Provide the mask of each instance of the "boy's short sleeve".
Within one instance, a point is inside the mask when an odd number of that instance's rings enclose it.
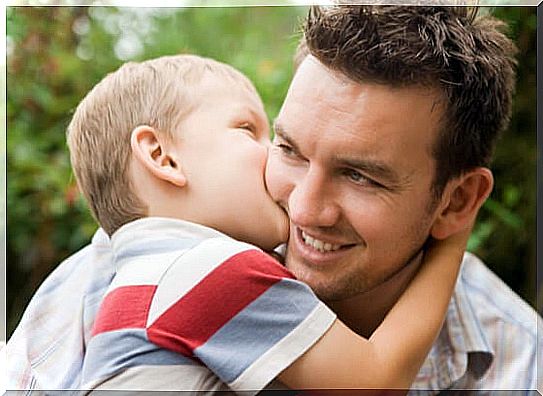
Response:
[[[326,332],[336,318],[335,314],[318,299],[307,285],[296,280],[288,270],[271,257],[251,245],[222,238],[216,238],[205,241],[179,258],[168,270],[158,285],[150,309],[147,330],[149,340],[161,347],[195,359],[204,364],[235,391],[259,391],[306,351]]]

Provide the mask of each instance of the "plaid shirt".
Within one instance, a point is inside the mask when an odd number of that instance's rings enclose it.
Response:
[[[543,334],[538,328],[543,329],[543,322],[540,316],[501,281],[476,257],[468,253],[464,258],[461,272],[443,328],[416,379],[411,394],[448,389],[469,389],[482,391],[505,389],[543,390],[543,379],[541,372],[543,365]],[[102,298],[115,273],[109,240],[103,230],[98,230],[90,244],[66,260],[49,276],[32,299],[18,327],[4,349],[7,354],[7,390],[62,389],[77,389],[80,385],[81,368],[93,321]]]
[[[115,273],[109,238],[103,230],[99,229],[95,234],[91,243],[60,264],[42,284],[32,299],[23,316],[19,325],[6,345],[8,367],[7,372],[7,390],[30,389],[77,389],[80,383],[81,370],[86,346],[89,339],[93,322],[103,296]]]

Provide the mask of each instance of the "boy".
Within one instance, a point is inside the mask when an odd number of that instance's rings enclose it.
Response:
[[[249,80],[231,67],[212,60],[185,55],[127,64],[101,81],[78,106],[68,130],[68,142],[76,179],[98,222],[111,237],[117,272],[98,312],[82,369],[84,389],[163,390],[211,390],[260,391],[276,377],[290,388],[408,388],[440,328],[455,281],[468,232],[440,244],[430,252],[416,278],[370,341],[362,338],[343,325],[306,285],[295,280],[291,273],[257,247],[270,250],[287,239],[287,217],[269,196],[263,179],[270,139],[268,125],[261,101]],[[328,244],[320,248],[333,251],[340,247]]]

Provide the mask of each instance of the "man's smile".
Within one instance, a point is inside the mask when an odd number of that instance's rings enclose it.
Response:
[[[335,251],[341,248],[341,244],[337,244],[329,242],[324,241],[313,237],[308,234],[302,230],[301,232],[303,241],[307,245],[312,247],[317,250],[321,252]]]
[[[290,241],[290,248],[293,253],[308,263],[318,266],[327,265],[336,263],[351,252],[354,247],[361,245],[358,243],[351,243],[339,240],[337,237],[333,238],[320,235],[316,235],[291,224],[292,234]]]

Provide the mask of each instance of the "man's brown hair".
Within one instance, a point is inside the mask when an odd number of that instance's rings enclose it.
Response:
[[[126,63],[114,72],[109,74],[94,87],[79,104],[67,129],[67,138],[72,166],[80,189],[87,201],[95,218],[104,230],[110,235],[124,224],[147,215],[147,207],[137,196],[129,174],[131,153],[130,138],[132,132],[137,126],[144,125],[152,127],[168,139],[174,139],[180,131],[181,123],[196,106],[206,105],[196,98],[198,85],[207,71],[219,76],[222,80],[241,85],[256,95],[256,91],[251,82],[242,74],[230,66],[213,60],[192,55],[177,55],[158,58],[139,63],[133,62]]]
[[[338,5],[329,7],[312,7],[304,27],[304,34],[294,61],[300,63],[309,53],[330,69],[341,73],[356,82],[370,82],[400,87],[418,85],[438,88],[443,92],[444,112],[440,133],[432,149],[432,154],[436,161],[436,171],[432,188],[435,198],[439,197],[448,181],[476,167],[489,165],[499,133],[507,127],[510,118],[515,80],[516,46],[504,33],[505,23],[489,15],[477,15],[477,9],[465,7],[389,6],[356,6]]]

